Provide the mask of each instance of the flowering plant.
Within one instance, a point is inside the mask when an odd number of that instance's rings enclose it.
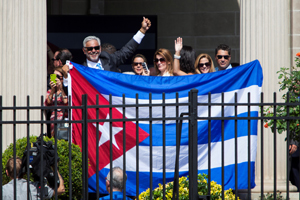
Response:
[[[187,177],[183,177],[179,178],[179,199],[181,200],[185,200],[189,199],[189,181]],[[207,195],[208,188],[207,179],[207,175],[205,174],[198,174],[198,194],[201,195]],[[210,182],[211,188],[211,197],[210,199],[214,200],[221,199],[222,195],[222,186],[213,181]],[[158,200],[163,199],[163,185],[159,183],[159,187],[155,188],[152,193],[152,199]],[[165,185],[165,196],[167,200],[172,199],[173,195],[173,182],[170,182]],[[150,189],[148,189],[144,192],[143,192],[139,195],[139,199],[146,200],[150,200]],[[224,191],[225,199],[227,200],[231,199],[235,199],[235,195],[233,194],[232,189],[231,189]]]
[[[287,92],[282,95],[282,99],[284,99],[286,103],[291,103],[293,104],[288,106],[286,105],[280,105],[276,106],[276,110],[273,105],[264,110],[265,114],[265,117],[274,117],[276,112],[276,117],[294,117],[294,119],[289,120],[290,139],[299,140],[300,129],[299,126],[300,122],[299,118],[300,114],[300,101],[299,103],[300,95],[300,71],[298,71],[300,67],[300,51],[296,56],[296,67],[293,67],[291,72],[288,68],[281,68],[277,73],[279,74],[278,79],[284,79],[281,81],[279,81],[280,87],[279,91],[283,91],[287,90]],[[266,128],[270,127],[273,133],[274,133],[276,129],[279,134],[283,133],[282,132],[287,130],[287,124],[288,126],[287,120],[283,119],[277,119],[275,128],[275,119],[267,120],[266,118],[264,127]]]

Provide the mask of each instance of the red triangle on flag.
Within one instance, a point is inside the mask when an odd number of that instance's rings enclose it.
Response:
[[[102,122],[99,122],[99,139],[97,143],[96,134],[96,122],[92,122],[88,123],[88,145],[89,167],[89,177],[95,174],[96,170],[96,151],[99,150],[99,170],[100,170],[110,163],[110,140],[112,140],[112,153],[113,161],[124,154],[123,147],[123,141],[124,127],[125,129],[125,152],[136,146],[138,136],[138,144],[150,135],[131,121],[127,121],[123,123],[122,120],[124,117],[122,113],[114,107],[112,108],[99,108],[99,118]],[[96,95],[99,94],[99,100],[98,105],[109,105],[109,103],[74,67],[71,71],[72,79],[72,106],[78,106],[82,105],[81,99],[83,94],[88,94],[88,105],[96,105]],[[72,127],[72,142],[82,147],[82,127],[80,123],[74,123]],[[72,120],[82,120],[82,109],[72,109]],[[97,119],[96,112],[97,108],[88,108],[88,120],[93,120]],[[104,122],[102,121],[108,117],[108,120],[113,119],[113,122]],[[110,130],[112,130],[112,137],[110,137]]]

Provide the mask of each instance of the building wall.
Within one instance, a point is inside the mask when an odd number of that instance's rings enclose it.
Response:
[[[298,20],[299,18],[300,20],[300,1],[298,0],[291,0],[291,8],[290,12],[291,18],[291,55],[292,65],[295,66],[295,56],[297,52],[300,52],[300,24]]]
[[[217,45],[221,43],[227,43],[232,49],[232,62],[239,62],[240,58],[239,45],[240,47],[239,39],[240,19],[239,4],[237,0],[196,0],[185,0],[187,1],[178,0],[92,0],[88,1],[84,0],[69,1],[71,0],[60,1],[58,0],[48,0],[48,14],[80,15],[91,14],[120,15],[151,15],[158,15],[158,24],[151,24],[158,27],[157,48],[166,48],[174,52],[174,41],[178,36],[182,37],[185,45],[190,45],[195,49],[197,54],[204,53],[208,53],[214,57],[214,50]]]

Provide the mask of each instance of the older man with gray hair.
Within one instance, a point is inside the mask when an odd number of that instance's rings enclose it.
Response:
[[[127,197],[124,198],[123,193],[124,186],[123,188],[124,181],[123,178],[123,170],[119,167],[114,167],[112,170],[112,172],[113,173],[109,172],[106,178],[106,190],[107,190],[109,194],[112,186],[112,194],[109,195],[101,198],[98,200],[110,200],[110,196],[112,195],[112,199],[117,200],[123,200],[123,199],[127,200],[131,200],[131,198]],[[127,179],[127,177],[126,172],[125,174],[125,183]],[[112,180],[110,177],[112,173]]]
[[[83,44],[83,52],[86,56],[86,62],[83,63],[84,66],[101,70],[112,71],[118,72],[118,66],[125,63],[126,60],[132,56],[138,47],[142,40],[145,35],[146,31],[151,27],[151,21],[147,18],[143,17],[143,20],[141,24],[141,28],[139,30],[127,44],[119,50],[111,54],[110,54],[105,51],[101,51],[101,43],[99,38],[95,36],[89,36],[84,39]]]

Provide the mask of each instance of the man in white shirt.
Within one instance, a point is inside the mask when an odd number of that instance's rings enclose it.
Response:
[[[151,27],[151,21],[147,18],[143,17],[143,21],[142,21],[140,29],[126,45],[119,50],[111,54],[101,50],[101,43],[99,38],[95,36],[89,36],[84,39],[83,44],[83,51],[86,56],[86,61],[82,64],[85,66],[96,69],[103,70],[119,72],[118,66],[124,63],[129,58],[133,55],[145,35],[146,31]]]
[[[224,44],[220,44],[215,50],[215,59],[217,63],[218,67],[217,65],[216,71],[227,70],[227,69],[231,69],[232,67],[230,63],[231,59],[231,49],[228,45]]]

